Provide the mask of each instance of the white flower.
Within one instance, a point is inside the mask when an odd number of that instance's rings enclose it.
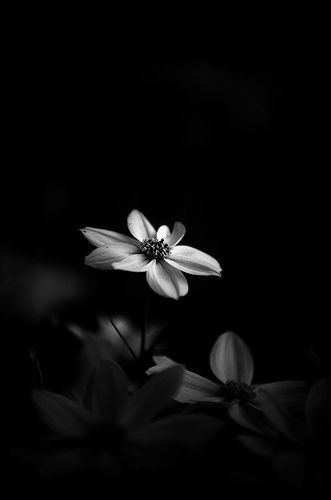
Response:
[[[254,413],[255,418],[261,415],[260,400],[261,391],[266,389],[279,400],[284,402],[288,407],[301,408],[306,394],[306,382],[301,380],[292,380],[272,382],[261,384],[252,384],[254,372],[254,361],[251,353],[247,345],[241,337],[234,332],[228,331],[220,335],[212,347],[209,361],[210,367],[217,380],[212,381],[193,372],[185,370],[182,383],[175,397],[177,401],[184,403],[210,402],[223,404],[229,407],[229,414],[235,421],[241,425],[247,424],[246,412],[256,409],[260,411]],[[147,370],[148,375],[159,372],[177,363],[166,356],[156,356],[152,358],[156,364]]]
[[[175,222],[172,233],[167,225],[160,226],[157,231],[143,214],[134,208],[127,217],[128,228],[134,238],[112,231],[88,227],[81,230],[84,236],[97,248],[86,257],[85,264],[95,268],[105,270],[122,270],[134,272],[146,272],[147,282],[154,292],[162,296],[169,297],[177,300],[188,293],[188,284],[183,272],[196,275],[221,275],[221,267],[217,260],[205,253],[189,246],[178,245],[186,231],[185,226],[180,222]]]

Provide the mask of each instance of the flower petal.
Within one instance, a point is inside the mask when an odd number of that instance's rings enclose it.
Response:
[[[191,403],[207,401],[220,401],[224,400],[219,396],[220,389],[219,385],[191,371],[185,370],[182,383],[179,389],[174,398],[176,400],[183,403]]]
[[[138,248],[132,245],[124,243],[117,243],[110,246],[106,245],[98,247],[89,254],[85,259],[85,264],[98,269],[105,270],[113,269],[113,264],[124,259],[129,256],[134,255],[140,255]]]
[[[289,381],[279,381],[271,383],[261,384],[253,386],[257,389],[257,393],[261,389],[266,389],[269,393],[283,404],[288,408],[292,410],[303,410],[305,400],[307,396],[307,383],[302,380],[293,380]]]
[[[147,239],[156,237],[156,233],[155,229],[145,216],[141,212],[135,209],[130,212],[127,219],[128,228],[132,235],[140,241]]]
[[[32,391],[32,397],[33,401],[37,408],[43,421],[48,428],[60,436],[77,438],[86,436],[88,426],[92,420],[92,415],[83,407],[64,396],[47,391]]]
[[[204,401],[208,401],[212,398],[213,402],[217,396],[220,401],[223,399],[219,397],[219,385],[191,371],[185,370],[181,384],[177,392],[174,397],[176,401],[184,403],[192,403]],[[156,365],[149,368],[146,372],[149,376],[150,375],[164,371],[167,367],[178,365],[178,363],[165,356],[154,356],[153,359]]]
[[[306,419],[308,428],[312,438],[319,444],[329,446],[331,442],[331,376],[329,376],[315,381],[312,386],[309,392],[306,403]]]
[[[152,366],[147,370],[146,369],[146,374],[151,375],[164,371],[165,369],[170,367],[179,364],[166,356],[153,356],[153,360],[156,364]]]
[[[171,298],[178,300],[182,296],[186,295],[188,291],[188,284],[186,279],[182,272],[172,267],[164,261],[160,262],[155,261],[155,265],[148,270],[146,278],[149,285],[154,292],[162,296]]]
[[[147,381],[134,395],[129,403],[126,416],[123,422],[136,428],[142,426],[149,422],[158,414],[168,406],[177,390],[181,382],[184,370],[183,366],[178,364],[168,368],[161,372],[151,376]]]
[[[277,440],[270,438],[266,438],[259,436],[242,434],[236,437],[236,441],[242,444],[246,448],[253,453],[259,456],[270,460],[274,460],[282,450],[281,446]]]
[[[246,344],[238,335],[230,331],[220,335],[214,344],[210,354],[210,366],[214,374],[221,382],[225,383],[228,381],[243,382],[249,385],[252,382],[254,370],[254,363],[253,358]]]
[[[165,225],[163,225],[158,228],[156,236],[158,240],[162,239],[162,238],[167,242],[169,238],[171,233],[169,227]]]
[[[305,440],[303,425],[301,421],[293,416],[281,403],[265,390],[259,390],[256,396],[259,401],[259,406],[276,429],[288,439],[297,444],[303,444]]]
[[[116,243],[124,243],[132,245],[139,246],[139,242],[135,239],[117,232],[101,229],[90,227],[86,227],[80,230],[87,240],[91,243],[96,246],[108,245]]]
[[[262,411],[249,404],[242,405],[236,402],[229,407],[228,412],[229,416],[239,425],[251,431],[261,435],[273,437],[278,436],[278,432],[274,429],[265,415]]]
[[[96,362],[90,381],[89,396],[87,404],[92,413],[102,419],[107,420],[111,420],[118,419],[123,412],[126,406],[128,397],[128,384],[124,374],[118,364],[110,360],[100,359]]]
[[[176,268],[187,273],[195,275],[212,275],[221,276],[221,267],[217,260],[205,253],[192,247],[180,245],[174,247],[169,255],[165,260],[170,264]]]
[[[184,236],[186,232],[186,229],[184,225],[180,222],[176,221],[174,224],[173,229],[169,237],[166,241],[170,246],[174,246],[178,244]]]
[[[145,255],[141,254],[133,254],[121,260],[116,262],[112,265],[112,269],[116,270],[120,270],[134,272],[145,272],[154,266],[154,261],[149,260]]]
[[[162,451],[168,450],[169,451],[173,448],[175,454],[179,452],[185,446],[191,450],[214,437],[220,432],[225,425],[219,418],[203,415],[177,415],[160,419],[153,423],[138,430],[132,437],[133,443],[144,447],[148,447],[148,452],[155,451],[157,455]]]

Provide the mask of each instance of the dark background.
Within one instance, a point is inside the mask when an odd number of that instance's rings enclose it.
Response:
[[[316,219],[319,179],[312,140],[316,124],[312,117],[316,97],[319,63],[310,27],[290,21],[280,24],[269,15],[262,21],[240,25],[214,15],[207,17],[170,18],[154,16],[131,16],[112,20],[106,30],[79,24],[65,26],[42,22],[37,29],[13,30],[6,40],[5,103],[4,160],[1,205],[2,220],[1,285],[3,356],[9,367],[33,345],[40,347],[41,365],[47,369],[42,353],[56,365],[70,358],[63,335],[55,342],[45,325],[51,315],[73,319],[82,324],[92,324],[97,311],[127,311],[138,319],[143,307],[144,276],[136,273],[102,272],[83,266],[84,257],[93,249],[77,229],[88,225],[127,233],[126,217],[134,207],[142,211],[155,226],[181,220],[188,228],[183,242],[213,255],[222,264],[223,278],[187,276],[191,290],[178,303],[154,295],[151,313],[167,319],[168,352],[202,374],[209,374],[208,357],[212,344],[221,332],[232,329],[244,338],[252,350],[256,365],[255,382],[307,377],[321,374],[328,359],[313,302],[316,291],[308,283],[308,276],[315,273],[311,253],[317,230]]]

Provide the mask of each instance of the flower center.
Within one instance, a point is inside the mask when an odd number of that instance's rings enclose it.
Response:
[[[101,422],[91,428],[87,439],[90,447],[94,449],[103,450],[115,450],[119,448],[125,440],[126,436],[125,428],[118,424],[112,424]]]
[[[251,386],[243,382],[228,381],[224,384],[223,384],[220,390],[221,391],[221,395],[226,401],[231,402],[237,399],[241,404],[245,404],[253,400],[256,396],[255,389]]]
[[[171,251],[171,247],[166,243],[165,243],[163,238],[159,240],[155,238],[151,239],[147,239],[143,240],[140,246],[140,251],[144,254],[151,259],[155,259],[158,261],[162,260],[169,255]]]

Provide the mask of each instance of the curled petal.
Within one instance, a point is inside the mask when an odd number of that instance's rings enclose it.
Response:
[[[212,275],[221,276],[221,267],[217,260],[205,253],[192,247],[180,245],[173,248],[169,256],[165,260],[170,264],[176,268],[189,274],[198,275]]]
[[[148,369],[146,372],[149,376],[150,375],[164,371],[165,369],[178,364],[178,363],[174,361],[166,356],[153,356],[153,360],[156,364]]]
[[[210,366],[214,374],[221,382],[225,383],[228,381],[243,382],[249,385],[252,382],[254,370],[254,363],[253,358],[246,344],[238,335],[230,331],[220,335],[214,344],[210,354]]]
[[[130,255],[123,259],[119,261],[113,263],[112,269],[116,270],[120,270],[134,272],[147,272],[150,268],[154,266],[154,260],[150,261],[146,256],[140,253],[141,254],[136,254]]]
[[[139,246],[139,242],[135,239],[117,232],[101,229],[89,227],[84,228],[80,230],[87,240],[92,244],[98,247],[99,246],[116,244],[120,243],[131,244],[129,245]]]
[[[153,238],[156,236],[156,232],[153,226],[148,220],[141,212],[135,209],[130,212],[127,219],[128,228],[132,235],[140,241],[142,241],[145,239]]]
[[[186,279],[182,272],[174,268],[165,262],[155,262],[155,265],[148,269],[147,276],[147,282],[154,292],[162,296],[171,298],[178,300],[182,296],[186,295],[188,291],[188,284]]]
[[[169,238],[171,233],[169,227],[165,225],[161,225],[157,231],[157,232],[156,236],[158,240],[163,239],[167,242]]]
[[[43,421],[48,428],[60,436],[77,438],[86,436],[88,427],[92,420],[91,414],[83,407],[66,397],[58,394],[47,391],[32,391],[32,397],[33,401]]]
[[[185,225],[177,221],[174,225],[173,229],[169,237],[166,241],[170,246],[174,246],[178,244],[184,236],[186,231]]]
[[[101,246],[92,251],[85,259],[85,264],[95,268],[105,270],[112,269],[113,264],[133,255],[141,255],[136,253],[139,251],[136,246],[130,244],[124,243],[117,243],[110,246]]]

